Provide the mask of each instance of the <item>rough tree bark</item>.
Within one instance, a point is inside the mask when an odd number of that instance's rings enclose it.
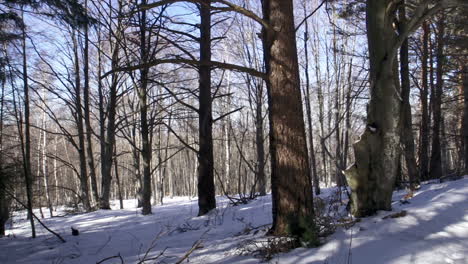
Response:
[[[213,142],[212,129],[213,122],[212,115],[211,77],[211,17],[210,0],[202,0],[200,6],[200,15],[201,19],[200,30],[200,55],[199,78],[199,132],[198,169],[197,173],[198,177],[198,194],[199,216],[204,215],[216,207],[214,176]]]
[[[81,84],[80,69],[78,49],[78,43],[75,29],[72,32],[73,49],[74,57],[75,82],[74,86],[74,99],[75,107],[74,119],[75,119],[78,136],[78,144],[79,166],[80,171],[79,175],[80,185],[80,197],[82,201],[83,205],[85,211],[91,211],[91,206],[89,198],[89,191],[87,169],[87,165],[85,143],[85,136],[83,124],[83,114],[81,96]]]
[[[101,136],[101,144],[103,148],[101,151],[102,155],[101,162],[101,195],[99,203],[100,209],[110,209],[110,196],[112,175],[111,177],[112,168],[115,139],[116,125],[116,107],[118,98],[117,93],[119,81],[119,74],[115,72],[111,74],[111,82],[109,88],[109,100],[107,106],[107,126],[105,132],[105,139],[103,133]],[[119,58],[120,46],[118,39],[122,38],[123,27],[122,22],[122,9],[123,4],[122,0],[118,0],[118,5],[117,24],[114,35],[116,39],[111,47],[112,52],[111,59],[111,68],[115,69],[119,67]],[[104,120],[101,120],[101,126],[104,125]]]
[[[149,127],[148,120],[148,101],[147,97],[148,89],[148,78],[149,68],[142,68],[140,71],[140,82],[137,88],[140,110],[140,119],[142,146],[141,154],[143,163],[142,195],[142,215],[152,214],[151,207],[151,165],[152,153]],[[147,30],[146,25],[147,21],[146,16],[146,12],[144,9],[140,14],[140,59],[142,64],[146,63],[148,59],[147,38]],[[142,0],[141,4],[146,4],[146,0]]]
[[[264,121],[262,108],[263,106],[263,88],[261,83],[255,86],[257,90],[256,93],[256,102],[255,125],[255,131],[256,139],[255,137],[257,166],[256,167],[258,181],[258,185],[259,195],[262,196],[266,195],[266,183],[265,166],[264,127],[263,123]]]
[[[464,166],[464,174],[468,173],[468,68],[465,64],[461,66],[460,75],[461,89],[463,93],[462,102],[463,111],[463,115],[461,131],[462,139],[462,156],[461,154],[462,162],[462,166]]]
[[[428,97],[429,90],[428,83],[428,55],[429,29],[429,25],[425,21],[422,26],[423,30],[422,42],[423,46],[422,48],[421,65],[422,70],[421,83],[420,97],[421,105],[421,125],[420,129],[419,152],[419,180],[428,180],[428,171],[429,157],[428,153],[429,141],[429,126],[430,120],[429,120]]]
[[[442,116],[441,106],[442,102],[443,88],[443,66],[444,54],[443,50],[444,46],[445,17],[442,15],[439,19],[437,23],[437,38],[436,59],[437,63],[436,70],[436,78],[435,93],[433,96],[433,116],[432,139],[432,144],[430,162],[430,171],[429,169],[430,178],[434,179],[443,176],[442,163],[442,154],[441,149],[440,136]]]
[[[302,104],[295,32],[292,0],[270,0],[263,3],[264,14],[271,28],[266,30],[265,48],[268,79],[270,86],[268,93],[270,126],[271,173],[273,223],[270,233],[277,235],[286,235],[291,219],[309,218],[313,216],[313,195],[309,164]]]
[[[355,163],[347,169],[345,173],[352,191],[352,213],[356,216],[366,216],[372,214],[378,210],[390,210],[393,188],[398,171],[398,162],[400,155],[399,145],[400,141],[400,114],[402,98],[400,94],[395,60],[398,51],[405,39],[421,25],[423,21],[445,8],[461,4],[467,4],[463,1],[455,0],[440,1],[433,3],[429,1],[423,1],[416,5],[407,24],[396,34],[392,25],[395,20],[395,14],[400,2],[389,0],[376,1],[368,0],[366,4],[366,19],[370,66],[370,93],[371,97],[369,102],[366,128],[359,141],[354,144]]]
[[[92,193],[95,203],[98,203],[99,199],[99,196],[97,184],[97,179],[95,167],[93,150],[92,137],[93,132],[91,124],[90,111],[90,97],[89,74],[89,38],[88,25],[87,22],[84,26],[84,38],[83,61],[84,81],[83,92],[84,114],[84,118],[86,129],[86,148],[87,160],[90,174]],[[85,8],[87,13],[88,0],[85,0]]]
[[[406,163],[406,166],[411,189],[413,189],[415,184],[419,183],[418,174],[415,156],[414,143],[414,138],[412,128],[412,120],[410,100],[410,85],[409,72],[408,49],[408,39],[405,39],[400,49],[400,68],[401,90],[402,101],[401,106],[402,133],[401,137],[403,150]],[[407,24],[406,14],[405,1],[403,0],[399,10],[399,20],[400,26]]]
[[[396,77],[395,64],[396,51],[394,47],[397,37],[392,26],[395,14],[395,8],[388,10],[391,0],[377,1],[368,0],[366,6],[367,35],[369,48],[370,70],[370,91],[371,97],[368,107],[367,123],[366,128],[359,141],[354,144],[355,162],[345,172],[349,185],[352,190],[352,206],[351,210],[354,215],[359,217],[373,214],[376,210],[390,210],[392,193],[398,170],[398,160],[400,156],[399,145],[400,141],[399,120],[401,100]]]

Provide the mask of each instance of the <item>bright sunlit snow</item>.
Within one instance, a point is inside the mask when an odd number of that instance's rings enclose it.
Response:
[[[42,219],[50,228],[60,233],[68,242],[62,243],[38,225],[38,238],[31,240],[28,222],[25,219],[25,213],[14,213],[13,226],[7,229],[8,237],[0,238],[0,263],[96,263],[106,258],[120,255],[125,263],[137,263],[144,259],[159,258],[144,263],[176,263],[190,250],[197,240],[203,247],[196,250],[182,263],[256,263],[263,261],[253,256],[243,254],[245,246],[255,239],[265,240],[264,233],[271,220],[271,202],[268,196],[241,206],[231,206],[226,198],[218,197],[218,210],[204,217],[197,217],[197,201],[186,197],[166,198],[165,205],[153,207],[153,216],[142,216],[132,200],[125,201],[125,210],[118,210],[114,201],[114,210]],[[380,212],[376,216],[364,219],[348,229],[338,228],[335,233],[326,239],[326,243],[318,248],[310,249],[300,248],[284,254],[275,255],[270,263],[345,263],[364,264],[393,263],[468,263],[468,177],[461,180],[436,184],[424,184],[407,205],[400,202],[406,191],[394,192],[393,212]],[[408,211],[406,216],[397,218],[381,219],[385,216],[402,210]],[[79,236],[71,236],[71,225],[81,231]],[[111,258],[101,263],[121,263],[120,258]],[[333,189],[323,191],[328,195],[333,194]],[[65,215],[63,209],[55,214]]]

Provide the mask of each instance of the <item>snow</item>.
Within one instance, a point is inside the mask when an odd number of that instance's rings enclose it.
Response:
[[[43,219],[44,223],[62,235],[68,242],[62,243],[37,224],[38,237],[31,240],[29,227],[24,211],[15,213],[13,226],[7,229],[8,237],[0,238],[0,263],[95,263],[109,257],[120,255],[125,263],[139,263],[147,253],[146,259],[158,256],[160,258],[144,263],[176,263],[198,240],[203,247],[194,251],[188,258],[190,263],[258,263],[263,261],[253,256],[243,254],[245,247],[254,241],[266,240],[264,233],[271,221],[271,203],[270,196],[258,198],[246,205],[232,206],[225,197],[217,197],[218,209],[203,217],[197,217],[197,201],[187,197],[165,198],[163,206],[153,206],[153,215],[143,217],[136,208],[134,200],[126,200],[124,204],[125,210],[117,210],[118,202],[114,202],[114,210],[108,211],[102,210],[90,213]],[[407,192],[403,190],[394,193],[393,212],[380,212],[375,216],[363,219],[349,228],[338,228],[334,234],[328,237],[323,245],[317,248],[300,248],[287,253],[275,255],[269,262],[276,263],[344,263],[365,264],[388,263],[468,263],[468,176],[460,180],[434,184],[423,184],[421,189],[415,192],[407,205],[399,202]],[[402,217],[383,219],[383,217],[406,209],[407,215]],[[79,236],[71,236],[71,225],[81,231]],[[324,191],[323,197],[332,195],[335,191],[331,188]],[[120,259],[114,258],[102,263],[121,263]],[[64,208],[60,208],[57,213],[64,215]]]

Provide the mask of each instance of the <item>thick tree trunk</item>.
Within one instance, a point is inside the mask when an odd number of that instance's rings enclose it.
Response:
[[[106,183],[104,183],[103,174],[104,176],[104,166],[103,162],[106,154],[106,137],[105,133],[106,125],[105,126],[106,116],[104,104],[104,93],[102,81],[100,78],[98,82],[99,115],[99,141],[100,145],[101,165],[100,171],[101,173],[101,189],[105,185],[110,185],[110,179],[108,184],[106,178]],[[102,55],[101,36],[101,32],[98,31],[97,36],[98,34],[98,44],[100,45],[98,51],[98,62],[97,66],[98,70],[98,75],[101,76],[102,72]],[[102,201],[102,192],[99,201],[99,207],[102,208],[110,209],[108,202]],[[107,194],[104,200],[109,199]],[[103,189],[100,190],[103,192]]]
[[[85,151],[85,135],[83,125],[83,114],[81,98],[81,85],[80,70],[78,50],[78,43],[76,33],[74,30],[72,33],[75,70],[75,109],[74,117],[75,118],[78,136],[78,144],[79,166],[80,172],[79,176],[80,184],[80,194],[83,205],[85,211],[91,211],[91,206],[89,198],[89,191],[87,169],[87,163]]]
[[[113,159],[113,150],[115,142],[115,131],[116,99],[117,95],[116,94],[117,85],[112,84],[110,91],[110,97],[107,114],[108,121],[107,123],[106,138],[104,144],[104,152],[102,156],[101,172],[102,176],[101,188],[100,209],[110,209],[110,199],[111,183],[112,177],[111,175]],[[113,83],[117,81],[117,76],[113,76]]]
[[[213,142],[212,129],[213,122],[212,115],[211,77],[211,68],[210,64],[211,58],[211,13],[209,0],[202,0],[200,6],[200,14],[201,18],[200,33],[200,60],[201,64],[199,67],[199,132],[198,173],[198,194],[199,216],[204,215],[216,207],[214,176]]]
[[[419,183],[418,174],[415,156],[414,143],[414,138],[412,128],[412,120],[410,100],[410,85],[409,72],[408,49],[408,38],[403,43],[400,49],[400,68],[401,90],[402,103],[401,108],[402,132],[401,137],[404,153],[409,181],[410,183],[410,188],[413,189],[415,184]],[[404,0],[399,9],[399,17],[400,27],[406,24],[406,9],[405,11]]]
[[[434,179],[443,176],[442,163],[442,156],[440,138],[441,124],[442,114],[441,109],[443,90],[443,64],[444,56],[443,51],[444,45],[444,41],[445,19],[442,15],[437,23],[438,32],[437,33],[437,41],[436,58],[437,62],[436,73],[436,78],[435,93],[433,96],[433,111],[432,144],[430,164],[430,178]]]
[[[354,144],[355,163],[348,168],[345,174],[352,191],[352,214],[359,217],[370,215],[379,210],[390,210],[393,190],[398,171],[398,160],[400,156],[399,146],[400,142],[400,111],[401,101],[395,68],[395,62],[396,52],[393,46],[395,42],[396,35],[392,27],[395,10],[387,10],[390,0],[374,1],[368,0],[366,6],[367,32],[370,60],[370,91],[371,97],[368,109],[367,123],[366,128],[359,141]]]
[[[116,125],[115,121],[116,115],[117,93],[119,78],[116,72],[111,77],[111,84],[109,88],[109,101],[107,107],[107,124],[103,145],[103,150],[101,164],[101,174],[102,178],[101,187],[101,195],[99,205],[100,209],[110,209],[110,198],[112,174],[112,168],[115,139],[115,135]],[[111,59],[112,69],[116,69],[118,67],[119,51],[119,43],[114,43],[112,58]]]
[[[9,218],[10,212],[10,198],[8,197],[7,196],[6,192],[1,189],[0,190],[0,238],[4,236],[5,234],[5,225],[7,222]],[[3,173],[3,169],[4,169],[2,164],[0,164],[0,188],[7,188],[6,183],[6,177]],[[1,157],[0,161],[2,161]]]
[[[4,236],[5,234],[5,225],[9,218],[9,203],[7,199],[6,193],[4,191],[0,191],[0,238]],[[1,182],[4,179],[0,179],[0,184],[0,188],[5,188],[4,184],[5,183]],[[0,174],[0,178],[4,176]],[[0,168],[1,171],[4,168]],[[0,171],[0,173],[4,173],[2,172]]]
[[[151,167],[152,153],[149,127],[148,120],[148,101],[147,97],[148,89],[148,76],[149,68],[144,68],[140,70],[140,87],[138,87],[138,93],[140,109],[140,120],[142,144],[141,157],[142,155],[143,167],[142,192],[142,214],[144,215],[151,214]],[[147,32],[146,25],[146,12],[144,9],[141,13],[140,22],[140,61],[145,64],[148,59],[147,44],[146,36]],[[142,0],[142,4],[146,4],[146,1]]]
[[[428,154],[429,140],[429,122],[430,124],[428,105],[428,95],[429,91],[427,74],[428,76],[428,53],[429,31],[429,27],[426,21],[422,26],[423,30],[422,45],[423,43],[421,62],[422,71],[420,96],[421,104],[421,125],[420,129],[419,152],[419,180],[427,180],[429,176],[428,170],[429,158]]]
[[[91,181],[92,193],[95,203],[98,203],[99,199],[98,189],[97,182],[97,178],[95,168],[93,149],[92,138],[93,130],[92,130],[90,114],[90,105],[89,68],[89,38],[88,27],[87,23],[84,27],[84,51],[83,49],[84,79],[83,95],[84,105],[84,118],[86,129],[86,149],[87,159],[90,175]],[[85,7],[87,11],[87,6],[88,0],[85,0]]]
[[[130,104],[130,98],[128,101],[132,113],[130,118],[131,126],[129,129],[131,145],[133,146],[131,149],[131,161],[129,161],[129,170],[130,174],[134,177],[131,177],[132,183],[131,188],[135,190],[131,193],[135,193],[135,197],[137,201],[137,208],[142,208],[142,182],[141,173],[140,158],[141,150],[139,137],[139,133],[137,132],[137,128],[139,125],[137,118],[139,111],[135,108],[135,104]]]
[[[309,164],[301,95],[293,12],[293,0],[271,0],[264,2],[264,11],[272,29],[266,31],[266,38],[267,68],[270,87],[268,95],[269,101],[271,164],[272,176],[271,174],[273,224],[271,230],[271,234],[282,235],[288,234],[288,227],[292,222],[313,217],[313,195]]]
[[[117,93],[118,89],[120,76],[116,71],[111,76],[111,80],[109,88],[109,95],[106,114],[107,114],[107,125],[104,136],[104,131],[101,131],[101,145],[102,149],[101,168],[101,195],[99,203],[100,209],[110,209],[110,199],[112,175],[112,166],[114,158],[115,135],[116,131],[116,110],[118,97]],[[109,39],[112,53],[111,58],[111,70],[113,71],[119,68],[120,54],[120,42],[123,37],[123,21],[122,23],[123,16],[122,12],[124,3],[122,0],[119,0],[116,12],[117,21],[115,31],[109,35]],[[104,120],[101,120],[101,126],[104,126]]]
[[[461,82],[460,86],[463,93],[463,115],[461,131],[462,139],[462,156],[461,154],[462,162],[462,166],[464,166],[464,173],[468,175],[468,68],[465,64],[461,66],[461,70],[460,74],[461,76],[460,80]]]

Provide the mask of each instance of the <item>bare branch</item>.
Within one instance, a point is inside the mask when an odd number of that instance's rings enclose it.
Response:
[[[252,19],[262,25],[265,29],[270,30],[271,28],[269,24],[263,19],[250,10],[237,5],[225,0],[212,0],[211,3],[219,3],[225,5],[226,7],[211,6],[210,8],[213,10],[231,12],[235,12],[243,15]],[[178,2],[185,2],[202,4],[202,0],[162,0],[149,4],[140,6],[140,10],[145,10],[161,6]]]
[[[227,113],[222,115],[217,118],[213,120],[213,124],[214,123],[226,117],[227,116],[228,116],[243,109],[243,107],[240,107]]]
[[[101,79],[105,78],[110,75],[119,72],[125,72],[137,70],[144,68],[147,68],[161,64],[186,64],[197,67],[203,65],[200,61],[181,58],[174,58],[170,59],[155,59],[147,63],[140,64],[136,65],[116,68],[102,75],[100,78]],[[220,62],[216,61],[212,61],[208,64],[215,67],[240,72],[247,73],[260,78],[266,79],[267,75],[254,69],[233,64]]]

